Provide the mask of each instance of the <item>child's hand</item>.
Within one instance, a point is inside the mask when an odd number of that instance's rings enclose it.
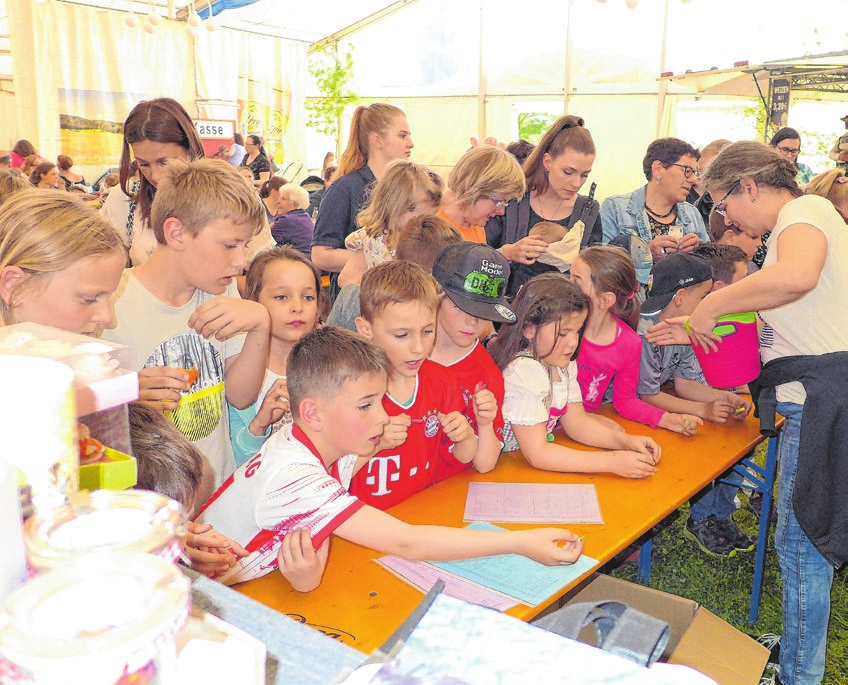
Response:
[[[454,411],[447,414],[438,413],[438,419],[447,437],[455,444],[457,444],[476,436],[468,421],[459,411]]]
[[[510,533],[518,538],[518,544],[516,552],[548,566],[573,564],[580,557],[583,547],[582,538],[568,530],[555,528],[540,528],[517,531]],[[557,543],[564,541],[562,547]]]
[[[237,543],[214,531],[211,524],[199,524],[195,522],[189,522],[187,527],[186,544],[186,553],[190,560],[192,569],[209,577],[213,577],[223,574],[236,563],[238,558],[248,556],[249,552]]]
[[[248,426],[249,431],[255,436],[262,436],[268,428],[282,417],[290,408],[286,378],[280,378],[275,381],[266,394],[255,417]]]
[[[193,312],[188,321],[188,326],[207,339],[214,335],[218,340],[225,340],[240,332],[249,332],[270,329],[270,319],[267,309],[259,303],[253,301],[226,296],[218,296],[202,304]]]
[[[189,390],[189,373],[184,369],[172,367],[147,367],[138,372],[139,384],[139,400],[158,411],[176,410],[181,397],[181,393]]]
[[[740,397],[734,393],[728,393],[728,402],[732,404],[734,408],[731,417],[739,421],[742,421],[746,419],[750,413],[752,408],[752,403]]]
[[[389,418],[388,422],[384,426],[384,430],[377,448],[376,452],[397,447],[401,445],[406,441],[408,434],[408,430],[413,420],[407,414],[400,414]]]
[[[498,407],[496,398],[490,390],[486,389],[485,384],[478,382],[475,388],[475,392],[472,396],[472,406],[478,427],[488,426],[492,424],[497,414]]]
[[[282,541],[277,557],[281,574],[288,580],[294,589],[300,592],[310,592],[319,586],[327,562],[329,546],[329,538],[325,539],[317,551],[313,546],[309,529],[304,528],[287,533]]]
[[[653,465],[657,465],[660,461],[662,449],[658,443],[652,438],[648,436],[638,435],[628,435],[627,440],[626,447],[634,451],[639,452],[653,459]]]
[[[736,408],[736,396],[731,393],[728,393],[720,398],[706,403],[706,414],[705,418],[710,421],[718,423],[724,423]]]
[[[703,425],[703,420],[699,417],[692,415],[666,412],[659,421],[657,425],[662,428],[688,436],[692,436],[697,434],[697,427]]]
[[[640,451],[624,450],[618,450],[611,453],[612,463],[611,472],[623,477],[635,479],[644,478],[654,475],[657,470],[655,463],[655,458],[653,454]]]

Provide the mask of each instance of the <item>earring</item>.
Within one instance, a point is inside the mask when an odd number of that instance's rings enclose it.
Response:
[[[752,197],[751,200],[752,203],[756,203],[757,199],[758,198]]]
[[[662,179],[658,177],[656,180],[656,182],[658,185],[662,183]]]

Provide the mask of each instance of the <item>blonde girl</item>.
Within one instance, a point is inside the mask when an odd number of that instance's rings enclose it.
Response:
[[[654,474],[661,455],[660,446],[651,437],[631,435],[600,422],[584,411],[575,362],[590,306],[589,298],[562,273],[545,273],[528,280],[511,305],[517,319],[514,324],[502,326],[490,350],[497,365],[503,370],[505,393],[503,406],[505,451],[520,449],[531,466],[544,470],[564,472],[608,472],[630,478],[643,478]],[[580,443],[613,451],[593,452],[578,450],[553,442],[553,431],[559,424],[569,438]]]
[[[346,248],[353,253],[339,276],[339,284],[343,286],[353,283],[358,283],[366,270],[380,263],[393,259],[399,230],[411,219],[424,214],[436,214],[442,199],[443,182],[437,174],[426,167],[411,162],[398,160],[390,164],[383,178],[376,184],[366,207],[357,215],[357,222],[362,227],[349,235],[345,241]]]
[[[692,436],[703,421],[695,416],[671,413],[645,403],[637,395],[642,341],[635,331],[639,319],[640,307],[636,293],[639,287],[634,265],[628,254],[621,248],[605,245],[590,247],[581,252],[572,264],[570,278],[589,299],[590,309],[577,359],[578,381],[582,394],[584,410],[595,412],[604,400],[608,388],[612,387],[612,402],[617,412],[625,418]]]
[[[93,335],[112,318],[108,298],[117,288],[127,258],[121,239],[108,221],[92,209],[65,193],[45,193],[36,189],[20,190],[4,202],[0,211],[0,324],[32,322],[51,326],[75,333]]]
[[[230,435],[236,461],[239,466],[256,454],[270,435],[280,428],[292,424],[286,381],[286,369],[289,352],[302,337],[316,328],[325,312],[324,296],[321,290],[320,275],[311,262],[299,251],[289,246],[278,246],[259,253],[252,262],[246,277],[244,297],[262,304],[268,309],[271,319],[271,339],[268,366],[262,388],[255,403],[242,410],[230,406]]]
[[[827,171],[814,177],[806,187],[805,194],[824,197],[831,201],[847,225],[848,223],[848,178],[844,169],[839,168]]]
[[[337,292],[337,276],[351,255],[344,247],[345,237],[357,229],[356,216],[365,202],[369,188],[385,174],[389,164],[396,159],[408,159],[414,146],[407,117],[401,108],[385,103],[374,103],[367,106],[359,106],[354,112],[347,146],[339,161],[334,180],[322,198],[315,227],[312,252],[312,258],[317,268],[331,272],[332,296]]]
[[[441,208],[438,216],[448,221],[457,228],[464,240],[481,243],[487,243],[484,227],[490,218],[504,214],[506,206],[510,200],[522,197],[525,191],[525,178],[521,168],[513,156],[500,148],[489,146],[481,146],[467,151],[458,161],[449,174]]]

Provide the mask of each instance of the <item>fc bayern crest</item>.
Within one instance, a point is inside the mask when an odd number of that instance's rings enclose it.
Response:
[[[435,436],[439,431],[440,425],[438,418],[435,414],[430,414],[432,415],[427,416],[424,423],[424,434],[427,438],[431,438]]]

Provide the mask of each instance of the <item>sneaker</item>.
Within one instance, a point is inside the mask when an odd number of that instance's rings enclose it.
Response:
[[[769,664],[779,664],[780,644],[781,636],[776,634],[769,633],[765,633],[754,637],[754,639],[768,649],[770,653],[768,661]]]
[[[780,673],[780,667],[776,664],[769,663],[765,668],[758,685],[783,685],[779,675]]]
[[[690,515],[687,521],[684,530],[687,535],[695,540],[702,549],[711,554],[730,557],[734,556],[737,550],[713,514],[696,524]]]
[[[741,551],[750,551],[754,549],[756,543],[747,534],[743,532],[731,518],[725,519],[716,519],[716,526],[721,530],[724,537],[731,542],[735,549]]]
[[[747,509],[756,516],[757,520],[759,521],[761,515],[762,503],[762,493],[756,492],[752,492],[747,504]],[[775,500],[773,498],[772,503],[772,508],[769,519],[769,523],[773,523],[776,522],[777,517]]]

